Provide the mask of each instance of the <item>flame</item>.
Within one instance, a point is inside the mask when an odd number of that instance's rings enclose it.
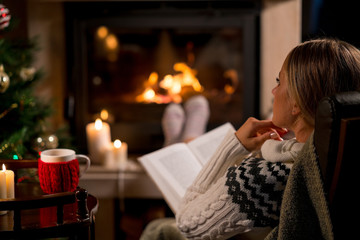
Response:
[[[95,129],[99,131],[100,130],[102,129],[102,123],[101,119],[96,119],[95,124]]]
[[[196,92],[202,92],[203,88],[199,81],[196,77],[197,71],[191,68],[184,63],[175,63],[173,67],[175,71],[180,72],[175,75],[167,75],[158,83],[158,74],[155,72],[151,73],[144,85],[145,89],[141,94],[136,97],[136,102],[159,103],[180,102],[182,101],[181,93],[184,87],[188,87],[192,88]],[[159,88],[164,90],[168,93],[165,95],[160,94],[155,90]]]
[[[228,95],[234,94],[235,91],[239,84],[238,75],[236,70],[234,69],[228,69],[228,70],[224,72],[224,77],[229,79],[231,80],[231,84],[226,84],[224,88],[225,93],[230,94]]]
[[[225,93],[229,94],[230,95],[234,93],[236,89],[232,86],[228,84],[226,84],[224,88]]]
[[[148,83],[151,85],[153,85],[157,84],[158,80],[158,74],[156,72],[152,72],[149,77],[148,79]]]
[[[122,143],[119,139],[116,139],[113,144],[114,144],[114,147],[118,149],[121,147]]]
[[[145,90],[144,95],[144,99],[148,101],[151,101],[151,99],[154,99],[155,95],[155,91],[151,88],[149,88]]]
[[[6,170],[5,164],[2,164],[2,171],[5,172]]]

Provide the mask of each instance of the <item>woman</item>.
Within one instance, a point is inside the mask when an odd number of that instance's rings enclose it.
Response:
[[[342,41],[330,39],[318,39],[305,42],[297,46],[290,52],[285,60],[277,79],[277,85],[272,91],[274,98],[272,120],[261,121],[250,117],[235,133],[229,132],[214,155],[187,191],[179,211],[176,215],[176,224],[182,235],[189,239],[226,239],[247,232],[257,233],[276,226],[278,222],[283,191],[294,160],[314,130],[314,118],[317,105],[323,97],[332,95],[338,92],[359,90],[360,84],[360,51],[351,45]],[[280,137],[288,131],[294,132],[295,138],[284,140]]]

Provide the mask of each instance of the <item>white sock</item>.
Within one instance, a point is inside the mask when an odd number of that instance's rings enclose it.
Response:
[[[205,97],[201,95],[198,95],[191,98],[185,103],[184,107],[186,115],[186,120],[184,128],[183,136],[182,137],[182,141],[187,141],[197,137],[205,133],[210,113],[209,107],[209,103]]]
[[[163,146],[167,146],[181,141],[181,138],[183,127],[185,120],[185,114],[183,109],[181,105],[173,103],[170,103],[165,109],[164,114],[162,118],[162,125],[165,141]]]

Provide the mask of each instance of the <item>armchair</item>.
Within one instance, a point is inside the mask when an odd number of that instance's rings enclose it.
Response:
[[[314,142],[324,183],[324,187],[329,206],[330,214],[333,227],[333,231],[335,239],[347,239],[346,237],[352,238],[357,228],[359,208],[359,202],[357,196],[357,192],[359,188],[358,183],[360,183],[359,176],[360,125],[360,92],[346,92],[324,99],[320,104],[317,111],[314,138]]]

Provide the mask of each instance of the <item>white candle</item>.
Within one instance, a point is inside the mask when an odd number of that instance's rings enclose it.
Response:
[[[127,150],[128,148],[127,143],[119,141],[118,139],[114,141],[113,144],[109,145],[106,152],[106,166],[111,167],[118,167],[122,164],[124,164],[127,160]]]
[[[14,176],[14,172],[11,170],[6,170],[5,166],[3,163],[2,170],[5,174],[6,178],[6,186],[7,198],[13,198],[15,197],[15,193]]]
[[[6,179],[6,176],[4,171],[0,171],[0,199],[6,199],[7,197]],[[7,211],[0,211],[0,215],[3,215],[7,213]]]
[[[114,154],[114,157],[115,161],[118,165],[121,164],[125,163],[127,160],[127,154],[128,148],[127,143],[121,141],[117,139],[118,140],[115,140],[113,144],[114,146],[113,150]]]
[[[87,142],[91,160],[94,163],[103,163],[104,159],[104,153],[107,147],[111,141],[110,130],[109,124],[103,122],[99,119],[97,119],[94,123],[90,123],[86,126]]]

